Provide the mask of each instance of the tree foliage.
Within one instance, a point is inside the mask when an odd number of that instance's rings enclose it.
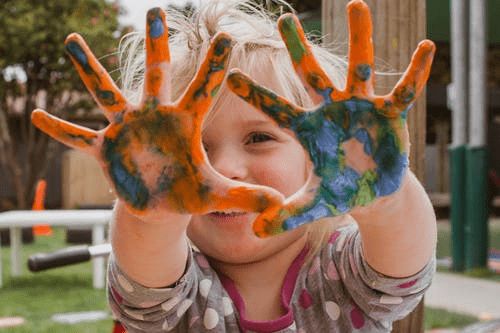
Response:
[[[1,185],[10,180],[15,189],[18,208],[26,208],[33,190],[36,180],[44,174],[55,144],[31,125],[30,114],[35,107],[41,107],[52,113],[63,116],[72,110],[93,108],[94,104],[89,102],[88,95],[64,51],[64,39],[72,32],[78,32],[84,37],[97,56],[111,55],[100,60],[109,69],[113,67],[116,57],[112,56],[121,34],[119,30],[118,17],[121,7],[105,0],[74,0],[70,1],[48,0],[41,1],[25,0],[2,0],[0,11],[0,164],[2,170]]]

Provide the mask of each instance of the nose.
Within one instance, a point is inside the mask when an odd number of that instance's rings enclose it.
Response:
[[[216,151],[208,154],[210,163],[215,170],[227,178],[234,180],[242,181],[247,180],[248,176],[248,170],[247,161],[243,152],[239,152],[238,149],[230,147],[223,147],[225,148],[220,148]]]

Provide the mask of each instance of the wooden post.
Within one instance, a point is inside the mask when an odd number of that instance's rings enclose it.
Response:
[[[402,74],[408,65],[412,55],[419,41],[426,38],[426,2],[421,0],[365,0],[372,12],[376,70],[384,72],[390,72]],[[418,99],[409,113],[408,119],[411,144],[410,159],[410,168],[423,183],[425,167],[424,163],[426,112],[425,93]],[[340,43],[340,50],[347,51],[347,42],[346,5],[349,0],[322,0],[322,25],[326,44],[333,44]],[[393,332],[402,333],[418,333],[423,332],[423,300],[412,313],[402,320],[394,323]],[[388,93],[399,79],[400,75],[378,75],[376,81],[376,93],[381,94]]]

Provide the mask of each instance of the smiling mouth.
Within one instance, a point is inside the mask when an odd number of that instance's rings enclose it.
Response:
[[[243,212],[227,212],[217,211],[209,214],[209,217],[219,222],[234,222],[238,221],[242,217],[243,217],[249,213]]]

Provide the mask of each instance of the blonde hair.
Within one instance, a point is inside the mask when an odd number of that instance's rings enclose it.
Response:
[[[194,76],[207,51],[212,37],[221,30],[232,35],[233,45],[227,69],[237,67],[251,76],[260,67],[270,65],[274,72],[270,75],[278,86],[269,87],[294,103],[308,108],[313,106],[313,102],[295,71],[284,43],[281,38],[276,25],[277,16],[261,6],[253,4],[247,0],[212,0],[202,2],[191,14],[187,15],[174,9],[167,12],[167,23],[171,34],[169,39],[171,62],[171,76],[175,78],[175,83],[172,87],[172,100],[178,99]],[[122,90],[129,100],[138,103],[142,92],[145,54],[144,53],[144,33],[134,32],[124,37],[119,47]],[[337,87],[344,87],[346,64],[344,59],[333,54],[324,47],[311,43],[316,58]],[[309,259],[315,254],[339,222],[339,218],[325,218],[312,224],[308,230]],[[213,103],[211,112],[220,108],[222,104],[232,94],[224,83]],[[275,0],[276,4],[289,7],[283,0]],[[210,114],[205,121],[209,120]]]

